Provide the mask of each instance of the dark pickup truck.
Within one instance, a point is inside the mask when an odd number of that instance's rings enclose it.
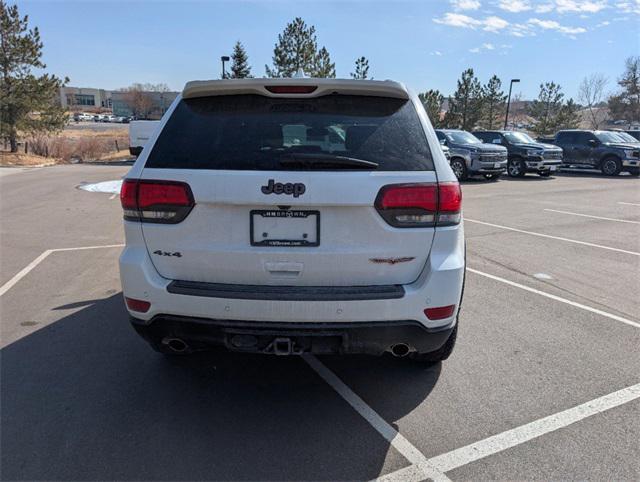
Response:
[[[563,149],[564,153],[563,167],[571,167],[595,169],[600,169],[604,175],[615,176],[625,170],[634,176],[640,176],[640,142],[627,133],[615,131],[564,130],[557,133],[551,142]]]
[[[441,145],[449,148],[450,155],[449,159],[452,170],[460,181],[464,181],[474,175],[481,175],[490,180],[495,180],[506,170],[507,158],[507,152],[505,148],[499,146],[487,144],[468,132],[456,129],[439,129],[435,131]]]
[[[497,130],[493,131],[474,131],[473,134],[484,142],[505,147],[508,152],[507,174],[512,177],[522,177],[529,172],[536,173],[543,177],[548,177],[558,169],[562,163],[563,155],[562,149],[554,145],[537,142],[525,133],[512,131]]]

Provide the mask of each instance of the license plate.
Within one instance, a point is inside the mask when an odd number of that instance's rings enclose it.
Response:
[[[310,247],[319,246],[320,226],[319,211],[285,210],[251,210],[250,215],[250,234],[252,246],[295,247]]]
[[[494,168],[499,168],[501,167],[501,163],[500,162],[496,162],[495,164],[494,162]]]
[[[553,165],[549,167],[550,171],[556,171],[557,168],[558,167]]]

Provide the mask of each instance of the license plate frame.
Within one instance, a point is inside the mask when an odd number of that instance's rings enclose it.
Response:
[[[500,168],[501,166],[501,162],[494,162],[494,168]]]
[[[316,210],[295,210],[273,209],[262,209],[260,210],[251,210],[249,219],[250,227],[250,240],[251,246],[270,247],[316,247],[320,245],[320,211]],[[263,218],[272,218],[307,219],[312,216],[315,216],[315,240],[299,239],[262,239],[257,241],[256,235],[255,216],[259,216]]]

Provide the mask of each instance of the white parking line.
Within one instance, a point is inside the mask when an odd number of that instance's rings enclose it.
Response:
[[[640,329],[640,323],[626,319],[617,315],[610,313],[579,303],[521,284],[487,273],[467,267],[466,270],[473,273],[522,289],[569,305],[597,314],[626,324]]]
[[[401,454],[413,465],[377,478],[375,482],[418,481],[427,477],[437,481],[450,481],[444,473],[478,460],[522,444],[536,438],[563,428],[587,418],[640,398],[640,383],[622,389],[563,411],[559,412],[440,455],[428,459],[402,435],[389,424],[331,371],[314,356],[306,353],[302,357],[318,375],[322,378]]]
[[[421,480],[427,477],[435,481],[450,481],[450,479],[431,465],[425,456],[402,435],[369,406],[331,371],[314,356],[309,354],[303,354],[302,357],[317,374],[323,379],[348,403],[379,433],[402,455],[416,468],[421,472]]]
[[[619,202],[617,203],[623,205],[640,206],[640,203],[635,203],[623,202]]]
[[[83,247],[59,248],[47,250],[41,254],[8,281],[0,287],[0,296],[4,295],[10,289],[45,259],[51,254],[56,252],[84,250],[95,249],[108,248],[123,247],[123,244],[115,244],[113,245],[87,246]]]
[[[627,220],[611,218],[591,215],[584,214],[564,211],[551,209],[546,209],[545,207],[544,211],[559,213],[564,214],[577,216],[596,219],[603,220],[635,224],[640,224],[640,222],[638,221]]]
[[[419,482],[425,480],[425,475],[418,467],[414,465],[409,466],[398,470],[394,472],[381,476],[375,479],[371,482]]]
[[[549,433],[568,426],[584,419],[611,409],[640,398],[640,384],[636,384],[563,411],[501,433],[441,455],[432,458],[427,461],[438,470],[442,472],[446,472],[494,454],[498,453]]]
[[[501,225],[465,218],[465,222],[470,222],[502,229],[540,237],[548,238],[581,245],[603,249],[637,256],[640,256],[640,252],[637,252],[610,247],[582,241],[534,232],[519,229]]]

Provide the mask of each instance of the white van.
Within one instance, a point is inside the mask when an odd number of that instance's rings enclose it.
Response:
[[[160,121],[154,120],[141,120],[139,121],[131,121],[129,125],[129,149],[131,154],[137,156],[141,153],[143,148],[160,123]]]

